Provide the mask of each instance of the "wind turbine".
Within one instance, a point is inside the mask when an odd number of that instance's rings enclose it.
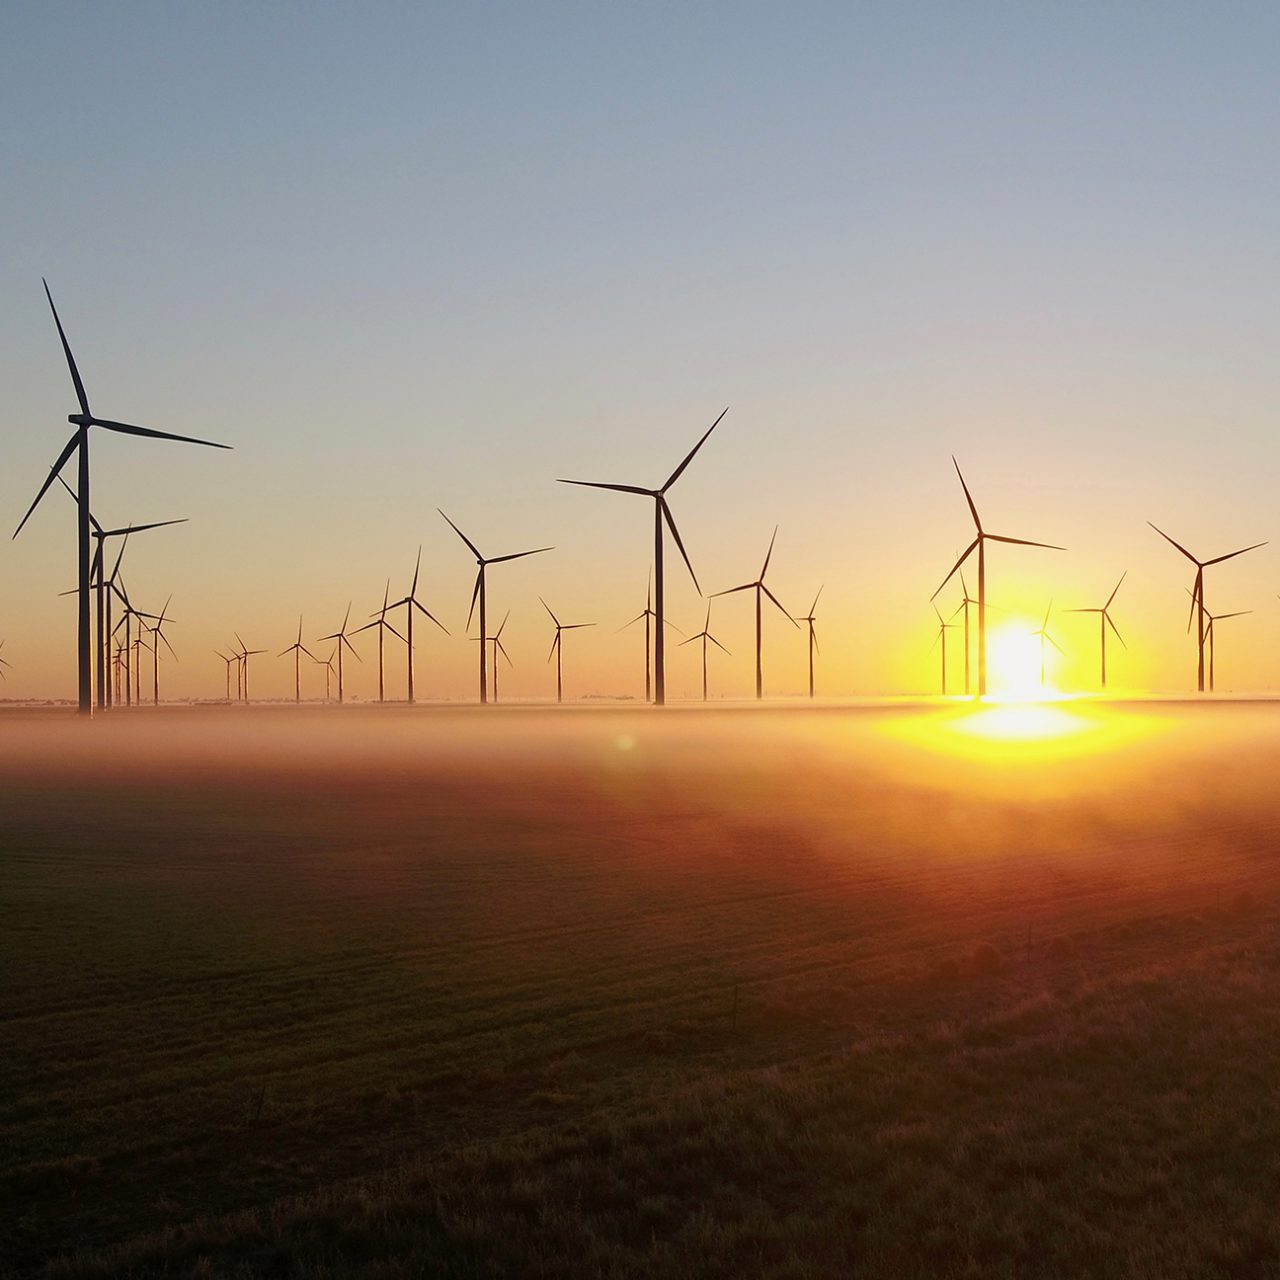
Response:
[[[214,654],[225,663],[226,692],[225,701],[229,706],[231,702],[230,681],[231,663],[239,663],[239,654],[226,655],[215,649]],[[237,693],[239,690],[239,674],[237,669]]]
[[[1052,645],[1059,653],[1065,657],[1065,652],[1057,642],[1049,634],[1047,628],[1052,605],[1052,600],[1048,604],[1042,626],[1031,633],[1040,639],[1040,682],[1043,689],[1046,682],[1046,643]]]
[[[295,644],[286,648],[277,656],[285,656],[290,653],[294,654],[295,676],[295,704],[300,703],[300,654],[305,654],[314,661],[318,661],[302,643],[302,615],[300,615],[297,637]]]
[[[970,607],[978,604],[977,600],[970,596],[965,578],[961,567],[960,576],[962,588],[962,601],[956,613],[963,611],[964,617],[964,657],[965,683],[964,688],[965,696],[969,696],[971,691],[970,630]],[[987,608],[995,608],[988,604]],[[951,617],[956,617],[954,612]]]
[[[370,615],[374,620],[356,629],[353,635],[374,627],[378,628],[378,681],[379,693],[378,702],[385,702],[384,689],[384,637],[387,630],[407,644],[405,638],[385,619],[388,610],[389,578],[384,593],[384,603],[380,610]]]
[[[776,526],[758,579],[724,591],[713,593],[712,598],[749,590],[755,590],[756,675],[755,694],[757,701],[763,698],[762,662],[762,601],[764,596],[768,596],[782,614],[798,628],[800,624],[789,613],[764,583],[776,537]]]
[[[331,695],[331,679],[334,669],[334,661],[332,654],[327,659],[312,659],[319,665],[325,667],[326,683],[326,687],[325,702],[328,703]]]
[[[492,701],[496,704],[498,700],[498,660],[499,652],[507,662],[509,667],[514,666],[501,640],[501,636],[510,614],[509,609],[496,633],[491,637],[487,637],[482,633],[477,639],[483,653],[486,642],[492,644],[493,683],[492,688]]]
[[[652,608],[652,569],[651,567],[646,593],[646,605],[644,610],[614,633],[618,634],[643,619],[645,627],[645,703],[652,701],[652,688],[651,683],[652,671],[651,648],[651,622],[657,617]],[[669,620],[664,623],[683,636],[684,633]]]
[[[1101,668],[1101,689],[1105,691],[1107,682],[1106,669],[1106,654],[1107,632],[1108,625],[1122,645],[1127,649],[1127,645],[1110,616],[1109,610],[1127,574],[1126,569],[1102,608],[1079,608],[1065,611],[1071,613],[1095,613],[1099,615]]]
[[[557,703],[562,703],[563,699],[562,670],[562,634],[563,630],[578,629],[595,626],[595,622],[582,624],[561,624],[556,616],[540,595],[540,601],[551,618],[555,627],[555,634],[548,657],[548,663],[554,656],[556,660],[557,692]]]
[[[248,659],[252,656],[266,653],[268,650],[248,650],[243,640],[238,633],[233,633],[241,647],[239,655],[241,665],[243,684],[243,700],[247,707],[250,701],[249,694],[248,676],[249,664]]]
[[[947,672],[946,649],[947,644],[946,631],[957,625],[948,620],[944,620],[936,605],[931,602],[933,608],[939,624],[939,631],[930,647],[930,651],[941,642],[941,686],[942,696],[947,696]]]
[[[172,619],[167,619],[167,610],[172,597],[166,600],[161,613],[150,629],[153,637],[152,644],[154,665],[153,666],[153,704],[158,707],[160,703],[159,694],[159,679],[160,645],[162,641],[176,662],[177,655],[163,630],[166,621],[172,623]]]
[[[1226,619],[1245,615],[1253,611],[1239,611],[1216,615],[1209,614],[1207,633],[1209,656],[1209,692],[1214,692],[1214,655],[1216,623]]]
[[[486,570],[489,565],[513,560],[554,549],[546,547],[495,557],[485,558],[475,545],[439,507],[439,512],[476,558],[478,571],[467,621],[468,629],[479,602],[480,655],[479,666],[479,699],[482,704],[487,703],[487,658],[484,641],[486,634]],[[496,698],[496,648],[494,662],[495,702]]]
[[[144,633],[145,629],[144,625],[140,622],[138,631],[133,641],[133,661],[135,672],[135,682],[136,698],[139,706],[143,706],[143,696],[141,690],[142,669],[141,662],[141,650],[152,648],[146,642]]]
[[[978,697],[985,697],[987,689],[986,648],[986,573],[985,558],[987,541],[1052,549],[1066,550],[1059,546],[988,533],[984,530],[975,505],[954,455],[953,462],[968,504],[977,535],[930,598],[936,600],[937,596],[975,550],[978,558]]]
[[[665,704],[665,636],[663,631],[664,609],[664,546],[663,525],[665,521],[685,562],[695,587],[701,596],[701,590],[667,502],[666,495],[728,411],[726,407],[660,488],[655,490],[635,486],[563,479],[559,482],[651,497],[655,500],[654,529],[654,619],[653,659],[654,675],[653,703],[660,706]]]
[[[338,703],[342,704],[344,697],[343,666],[343,648],[346,647],[358,661],[362,661],[347,635],[346,628],[348,624],[351,607],[350,601],[342,625],[338,632],[319,638],[321,640],[334,640],[336,644],[338,696]]]
[[[709,624],[711,608],[711,604],[708,600],[705,623],[703,630],[681,642],[681,646],[700,639],[702,643],[701,647],[702,657],[702,699],[705,703],[708,699],[708,642],[714,644],[728,655],[730,653],[724,645],[709,632]]]
[[[118,537],[123,539],[112,577],[118,573],[124,549],[130,534],[187,522],[186,518],[147,523],[105,530],[90,511],[91,535],[96,543],[91,564],[91,585],[96,595],[97,707],[105,709],[111,702],[106,666],[109,660],[110,608],[110,597],[105,569],[105,543],[110,539]],[[58,474],[57,478],[73,502],[79,502],[76,493],[62,476]]]
[[[407,701],[411,704],[415,702],[415,685],[414,642],[413,633],[415,608],[448,636],[448,629],[418,601],[416,596],[422,549],[420,545],[414,572],[411,589],[406,597],[389,605],[390,610],[400,607],[406,608],[406,641],[408,653],[407,676]]]
[[[814,659],[819,650],[816,638],[815,626],[816,618],[815,614],[817,602],[821,595],[824,584],[818,589],[807,615],[798,620],[807,623],[808,635],[808,670],[809,696],[812,700],[815,695],[815,683],[814,674],[815,664]]]
[[[1194,556],[1184,547],[1148,520],[1150,526],[1197,567],[1188,624],[1188,632],[1193,618],[1198,618],[1198,692],[1205,693],[1205,647],[1207,635],[1206,624],[1208,615],[1204,604],[1203,581],[1205,568],[1225,561],[1268,544],[1263,542],[1246,547],[1209,560],[1201,561]]]
[[[78,512],[79,603],[78,618],[78,704],[81,715],[92,715],[92,653],[90,631],[90,592],[91,588],[89,427],[96,426],[116,433],[197,444],[222,449],[230,447],[209,441],[155,430],[96,417],[91,412],[86,392],[47,284],[43,281],[81,411],[67,416],[76,429],[61,452],[27,512],[12,536],[16,538],[54,480],[73,453],[78,452],[78,483],[76,487]]]

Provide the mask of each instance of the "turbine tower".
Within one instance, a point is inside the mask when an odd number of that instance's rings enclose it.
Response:
[[[953,462],[975,525],[975,538],[962,554],[932,596],[933,601],[955,574],[961,570],[968,557],[976,550],[978,566],[978,697],[985,697],[987,690],[986,650],[986,545],[988,541],[1058,550],[1066,550],[1059,546],[989,533],[984,530],[974,502],[954,455]]]
[[[708,700],[708,642],[714,644],[728,655],[730,653],[724,645],[709,632],[709,624],[711,608],[711,604],[708,600],[705,623],[703,630],[681,642],[681,646],[698,640],[702,641],[701,649],[702,663],[702,699],[704,703]]]
[[[663,630],[664,610],[664,519],[685,562],[695,587],[701,595],[701,590],[667,502],[666,495],[728,411],[727,406],[659,489],[648,489],[637,486],[573,480],[560,480],[565,483],[651,497],[655,500],[654,519],[654,617],[653,658],[654,678],[653,705],[665,705],[665,638]]]
[[[1262,542],[1204,561],[1198,559],[1161,529],[1148,521],[1152,528],[1197,567],[1192,594],[1192,602],[1188,622],[1188,632],[1193,619],[1198,619],[1198,692],[1205,693],[1205,653],[1207,634],[1207,613],[1204,601],[1203,581],[1205,568],[1221,563],[1267,544]]]
[[[563,703],[562,660],[562,634],[563,630],[579,629],[596,626],[596,623],[562,624],[540,595],[540,601],[555,625],[555,633],[547,660],[549,663],[554,656],[556,660],[557,694],[557,703]]]
[[[1100,657],[1101,661],[1100,688],[1105,691],[1107,683],[1106,648],[1107,642],[1107,631],[1108,625],[1126,650],[1127,646],[1110,615],[1109,610],[1127,574],[1126,569],[1102,608],[1079,608],[1065,611],[1070,613],[1099,614],[1100,638]]]
[[[91,586],[89,430],[93,425],[115,433],[196,444],[223,449],[230,447],[209,441],[155,430],[96,417],[91,411],[85,389],[46,281],[45,290],[53,314],[79,405],[79,412],[68,415],[68,421],[77,428],[58,457],[31,505],[13,535],[15,539],[66,462],[78,451],[78,482],[76,487],[78,514],[79,605],[77,634],[78,672],[78,707],[81,715],[92,715],[92,651],[90,629],[90,598]]]
[[[756,648],[755,693],[756,700],[761,700],[763,695],[762,656],[762,597],[767,596],[782,614],[798,629],[799,623],[789,613],[768,588],[764,581],[768,569],[777,532],[776,526],[758,579],[724,591],[713,593],[712,598],[749,590],[755,590],[755,626]]]
[[[475,545],[439,507],[439,512],[476,558],[478,570],[467,620],[468,629],[479,603],[479,627],[481,636],[479,666],[479,700],[482,705],[488,701],[487,667],[487,657],[485,648],[487,599],[486,594],[486,570],[489,565],[513,560],[555,549],[549,546],[496,557],[485,558]],[[495,668],[494,683],[496,700],[496,647],[494,658]]]

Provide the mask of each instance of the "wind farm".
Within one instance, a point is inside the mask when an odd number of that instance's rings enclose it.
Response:
[[[17,1280],[654,1280],[1079,1280],[1247,1280],[1280,1274],[1275,1081],[1280,1075],[1280,583],[1275,130],[1280,11],[1047,5],[733,7],[150,6],[12,7],[0,53],[8,110],[0,349],[7,420],[0,603],[0,1272]]]

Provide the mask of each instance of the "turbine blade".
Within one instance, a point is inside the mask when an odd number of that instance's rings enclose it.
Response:
[[[85,416],[90,416],[91,412],[85,390],[74,358],[46,281],[42,277],[42,282],[50,305],[81,410]]]
[[[1267,542],[1261,542],[1215,558],[1205,562],[1204,567],[1220,563],[1252,550],[1267,545]]]
[[[1106,603],[1103,608],[1108,610],[1127,575],[1127,568],[1117,583]]]
[[[1066,550],[1066,548],[1052,544],[997,535],[985,534],[986,539],[1009,544],[1030,546],[1048,549]]]
[[[614,634],[618,634],[627,629],[631,626],[647,617],[647,613],[641,613],[618,629]]]
[[[953,463],[962,486],[976,529],[979,534],[983,532],[981,523],[975,505],[959,467],[958,462],[953,454]]]
[[[91,418],[92,424],[114,432],[150,438],[189,443],[226,450],[231,450],[231,446],[211,441],[108,420],[96,418]]]
[[[1177,549],[1188,559],[1199,567],[1199,563],[1193,555],[1167,534],[1149,521],[1147,523],[1162,537]]]
[[[560,626],[559,621],[544,600],[539,594],[538,598],[539,600],[557,628]]]
[[[1050,636],[1046,633],[1044,638],[1063,656],[1066,656],[1065,652],[1057,642]]]
[[[65,464],[77,447],[79,442],[79,432],[71,437],[50,469],[49,473],[31,505],[17,527],[13,535],[15,539]]]
[[[381,620],[380,625],[384,627],[404,643],[408,644],[405,638],[399,631],[395,629],[393,625]]]
[[[669,507],[664,497],[660,496],[658,500],[662,514],[671,532],[688,570],[696,590],[701,595],[701,589],[683,543]]]
[[[727,405],[693,448],[671,475],[659,491],[659,494],[664,494],[678,479],[722,419],[728,411]]]
[[[411,598],[409,602],[410,607],[415,607],[426,617],[442,630],[446,635],[450,634],[447,629],[440,621],[415,599]]]
[[[816,605],[823,591],[825,584],[821,584],[815,596],[809,612],[810,617],[812,617],[816,608]]]
[[[779,527],[776,524],[763,565],[759,581],[763,582],[769,564],[776,539],[776,535]]]
[[[1127,649],[1127,645],[1109,614],[1104,613],[1104,617],[1106,624],[1110,626],[1112,631],[1120,641],[1123,647]]]
[[[775,605],[792,623],[795,627],[799,628],[799,623],[786,609],[768,587],[761,584],[761,588],[763,591]]]
[[[713,593],[707,598],[712,599],[722,596],[750,589],[754,589],[758,583],[752,582],[718,592]]]
[[[412,582],[411,591],[408,597],[413,598],[416,594],[416,589],[418,584],[422,547],[420,543],[418,550]]]
[[[488,564],[505,562],[545,552],[556,548],[549,546],[515,553],[489,559]]]
[[[681,635],[686,634],[675,624],[668,620],[664,619],[664,624],[674,630]]]
[[[967,558],[979,545],[979,538],[975,538],[966,550],[962,554],[930,598],[933,601],[956,573],[960,570],[962,565]]]
[[[657,492],[636,486],[610,483],[594,482],[566,479],[560,479],[556,482],[585,487],[591,487],[608,490],[636,494],[646,496],[657,496]]]
[[[729,650],[713,636],[708,634],[707,638],[729,656],[732,656]]]
[[[484,566],[482,565],[478,571],[473,590],[466,626],[469,630],[471,623],[484,575]]]
[[[477,548],[443,511],[442,509],[437,508],[439,512],[446,521],[473,553],[479,561],[484,558]]]

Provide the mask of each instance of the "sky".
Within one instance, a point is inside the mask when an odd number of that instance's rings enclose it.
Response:
[[[165,697],[218,697],[224,668],[212,652],[238,633],[255,649],[254,696],[290,695],[298,615],[308,642],[378,608],[386,580],[402,596],[422,544],[421,598],[453,634],[417,639],[420,696],[473,697],[475,647],[463,638],[475,564],[436,508],[441,507],[490,555],[553,544],[555,551],[491,571],[494,621],[509,609],[504,695],[537,699],[555,691],[541,594],[563,620],[599,623],[565,641],[570,696],[642,694],[643,634],[616,629],[642,609],[651,549],[650,502],[555,484],[558,476],[657,486],[727,404],[729,413],[670,497],[704,591],[754,579],[777,524],[769,585],[795,615],[821,586],[819,692],[860,697],[937,691],[931,594],[973,532],[950,457],[957,455],[989,530],[1066,546],[1067,552],[997,547],[988,561],[992,624],[1024,636],[1045,611],[1100,604],[1127,569],[1114,617],[1129,647],[1109,654],[1113,688],[1181,692],[1193,687],[1195,650],[1185,631],[1191,568],[1145,524],[1151,519],[1204,558],[1272,537],[1276,543],[1208,572],[1209,608],[1253,612],[1222,626],[1219,689],[1280,688],[1280,555],[1275,418],[1280,406],[1280,171],[1276,164],[1280,11],[1269,5],[946,4],[313,6],[9,3],[0,15],[0,380],[6,424],[0,507],[15,527],[66,438],[74,397],[39,280],[46,275],[98,414],[234,445],[233,453],[94,434],[92,507],[104,525],[190,517],[131,542],[124,575],[137,606],[157,611],[171,593],[177,659],[161,669]],[[0,627],[9,698],[74,697],[74,525],[72,502],[52,492],[16,541],[0,544]],[[712,696],[748,696],[753,682],[753,610],[745,593],[713,605]],[[1066,689],[1097,684],[1095,621],[1059,615],[1052,679]],[[805,687],[804,635],[776,613],[765,625],[765,689],[786,696]],[[700,630],[706,607],[670,547],[668,617],[688,634]],[[669,651],[669,695],[701,692],[697,644]],[[376,646],[366,633],[347,680],[355,697],[376,696]],[[403,685],[403,650],[391,647],[387,679]]]

